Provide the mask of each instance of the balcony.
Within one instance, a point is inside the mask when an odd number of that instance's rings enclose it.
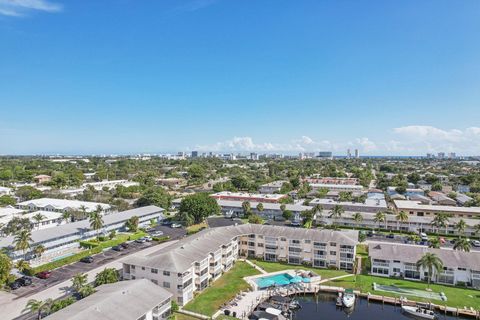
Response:
[[[354,253],[354,249],[352,248],[342,248],[341,247],[340,252],[349,253]]]
[[[372,264],[372,266],[377,267],[389,267],[390,265],[389,263],[383,262],[377,262],[373,261]],[[340,260],[344,260],[343,258]],[[353,261],[353,260],[354,259],[350,260]]]

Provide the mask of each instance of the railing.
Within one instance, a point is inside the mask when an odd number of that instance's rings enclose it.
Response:
[[[354,253],[354,249],[352,248],[342,248],[341,247],[340,252],[353,253]]]
[[[383,267],[388,267],[391,265],[388,263],[382,262],[378,262],[372,261],[372,266]],[[350,260],[353,261],[353,259]]]

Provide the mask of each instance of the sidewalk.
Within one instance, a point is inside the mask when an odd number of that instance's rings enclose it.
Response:
[[[70,291],[71,284],[71,280],[68,280],[26,298],[17,298],[17,296],[11,293],[0,291],[0,314],[2,320],[6,320],[13,319],[21,315],[29,299],[44,300],[49,298],[53,299],[57,299],[63,296]],[[134,255],[144,256],[175,243],[178,240],[175,240],[152,246],[125,256],[117,260],[87,272],[88,278],[88,282],[93,282],[96,274],[102,271],[106,268],[112,268],[121,269],[123,260]]]

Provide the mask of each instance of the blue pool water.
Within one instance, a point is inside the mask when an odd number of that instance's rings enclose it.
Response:
[[[265,288],[276,285],[278,286],[282,286],[290,284],[293,277],[286,273],[281,273],[283,274],[277,274],[275,275],[258,278],[254,280],[260,289]]]

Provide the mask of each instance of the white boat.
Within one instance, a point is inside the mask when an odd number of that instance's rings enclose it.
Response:
[[[426,319],[436,319],[436,315],[434,311],[425,308],[409,306],[402,306],[402,311],[407,314],[411,315],[417,318]]]
[[[355,295],[351,289],[347,289],[343,295],[342,298],[342,304],[347,308],[353,307],[355,303]]]
[[[274,308],[268,308],[264,311],[267,313],[275,316],[279,316],[282,312],[281,310]]]

